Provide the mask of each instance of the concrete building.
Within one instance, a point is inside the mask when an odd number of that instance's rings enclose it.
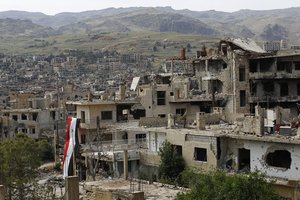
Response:
[[[300,101],[298,91],[300,87],[298,69],[300,61],[300,55],[294,54],[276,54],[266,52],[251,40],[233,39],[220,40],[218,51],[214,53],[204,53],[196,59],[188,60],[182,59],[182,67],[174,67],[174,59],[171,60],[170,71],[164,74],[152,75],[140,79],[136,79],[132,90],[136,97],[135,101],[125,100],[128,95],[123,84],[119,85],[119,93],[103,94],[99,100],[90,98],[85,101],[66,103],[75,107],[77,117],[81,119],[79,132],[81,143],[86,143],[85,148],[94,153],[97,152],[96,138],[86,138],[99,134],[103,136],[107,153],[106,160],[114,175],[118,176],[122,174],[124,162],[121,158],[116,162],[116,157],[125,149],[132,149],[132,165],[139,168],[139,174],[155,175],[157,167],[160,162],[158,152],[164,141],[169,141],[184,159],[187,166],[204,170],[221,169],[236,173],[260,171],[277,180],[276,185],[284,198],[298,199],[299,190],[296,185],[300,181],[299,171],[300,139],[298,129],[300,122],[298,117],[299,111],[297,106]],[[136,110],[140,110],[135,118],[134,115]],[[85,153],[86,159],[92,155]]]

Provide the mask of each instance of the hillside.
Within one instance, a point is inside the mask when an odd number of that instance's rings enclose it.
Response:
[[[51,16],[36,12],[35,13],[20,11],[10,11],[0,12],[1,25],[0,30],[3,35],[29,35],[44,36],[56,34],[96,34],[104,32],[134,32],[138,31],[165,32],[173,32],[185,34],[196,34],[215,37],[223,37],[227,36],[236,37],[248,37],[259,41],[276,40],[284,39],[291,43],[300,44],[299,29],[300,31],[300,7],[283,9],[261,11],[249,10],[242,10],[230,13],[217,11],[213,10],[205,11],[175,10],[170,7],[133,7],[129,8],[109,8],[101,10],[95,10],[76,13],[61,13]],[[10,25],[2,20],[12,20],[16,20]]]
[[[25,20],[6,18],[8,19],[0,19],[0,34],[2,37],[7,36],[24,36],[43,37],[48,37],[57,34],[57,31],[49,27],[44,27],[33,23],[29,20]]]

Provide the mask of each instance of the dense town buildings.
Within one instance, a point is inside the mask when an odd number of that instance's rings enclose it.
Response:
[[[103,173],[116,177],[120,177],[129,172],[129,176],[136,177],[144,175],[156,177],[159,161],[158,151],[165,140],[169,141],[184,159],[187,166],[205,170],[220,169],[235,173],[260,171],[277,180],[276,185],[283,196],[295,200],[300,191],[296,184],[299,180],[300,146],[299,120],[300,70],[300,52],[267,52],[249,39],[224,39],[219,42],[218,49],[203,49],[193,58],[186,58],[183,49],[180,56],[167,59],[164,68],[164,72],[154,74],[146,73],[150,60],[140,55],[124,55],[117,57],[101,57],[94,63],[83,66],[77,58],[71,56],[66,58],[55,57],[48,61],[41,57],[32,59],[10,58],[2,58],[2,74],[7,73],[1,79],[5,96],[1,96],[1,123],[2,127],[1,138],[12,137],[15,133],[23,132],[37,139],[56,131],[62,138],[67,114],[81,119],[78,134],[82,149],[78,170],[81,179],[91,179],[91,167],[100,172],[100,167],[93,164],[93,160],[101,160]],[[124,159],[128,160],[127,173],[124,167]],[[123,157],[125,149],[127,157]],[[5,66],[10,66],[8,70]]]

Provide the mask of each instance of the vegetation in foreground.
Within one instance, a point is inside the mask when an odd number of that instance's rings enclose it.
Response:
[[[185,193],[179,193],[176,198],[176,200],[281,200],[280,196],[275,192],[270,182],[269,183],[264,175],[258,172],[246,174],[227,175],[224,171],[216,171],[204,172],[194,169],[185,169],[183,159],[177,152],[175,147],[166,140],[160,149],[161,163],[159,167],[159,180],[164,183],[174,184],[190,188],[191,190]]]
[[[51,145],[46,141],[35,141],[27,136],[23,134],[19,134],[15,139],[11,140],[7,140],[0,143],[0,184],[2,184],[6,187],[7,191],[7,195],[9,200],[15,198],[22,200],[29,199],[38,199],[36,192],[34,189],[36,184],[36,179],[38,175],[38,167],[44,162],[53,160],[53,153]]]

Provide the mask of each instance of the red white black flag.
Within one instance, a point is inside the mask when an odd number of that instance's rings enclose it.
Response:
[[[66,139],[64,152],[63,165],[63,178],[67,177],[68,176],[73,175],[73,155],[75,154],[74,150],[76,151],[79,144],[78,141],[78,136],[77,131],[79,123],[79,120],[70,116],[69,115],[68,120],[66,135]],[[75,157],[76,159],[76,154]]]

